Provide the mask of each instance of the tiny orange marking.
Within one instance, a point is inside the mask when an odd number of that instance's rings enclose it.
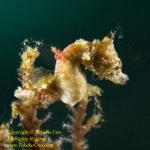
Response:
[[[56,52],[55,55],[56,59],[60,60],[64,59],[64,56],[62,52]]]
[[[52,49],[52,53],[53,51],[55,55],[55,59],[59,60],[63,60],[64,59],[64,55],[63,52],[58,49],[54,47]]]

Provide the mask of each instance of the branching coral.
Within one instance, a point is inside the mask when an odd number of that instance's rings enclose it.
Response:
[[[87,149],[87,143],[85,139],[86,133],[90,131],[92,127],[93,127],[103,121],[100,102],[97,100],[97,96],[101,96],[101,89],[97,86],[92,85],[87,82],[86,76],[81,69],[81,65],[85,66],[85,68],[91,70],[92,72],[100,77],[100,79],[104,79],[109,80],[115,84],[124,84],[128,80],[128,76],[122,73],[122,63],[117,54],[115,50],[112,37],[105,37],[101,40],[95,40],[91,42],[86,41],[82,39],[76,41],[68,46],[62,51],[52,46],[52,51],[54,52],[56,60],[56,64],[54,74],[52,74],[47,70],[41,67],[36,67],[34,64],[36,59],[40,54],[37,47],[34,48],[30,47],[26,47],[21,56],[22,62],[19,69],[19,72],[21,84],[16,90],[14,95],[18,100],[12,102],[12,116],[14,119],[19,116],[23,129],[27,131],[33,131],[31,135],[27,135],[27,138],[33,137],[37,138],[45,136],[41,134],[37,134],[37,131],[41,130],[41,124],[50,118],[48,116],[42,120],[38,119],[37,114],[38,109],[45,109],[51,104],[55,103],[57,101],[63,101],[72,112],[71,120],[69,126],[66,124],[64,125],[68,130],[70,134],[69,141],[72,145],[72,150],[82,150]],[[38,146],[34,147],[31,147],[31,149],[36,150],[58,150],[62,148],[61,144],[63,141],[63,137],[56,141],[54,141],[47,137],[47,141],[40,141],[40,144],[51,144],[51,147],[42,147]],[[86,113],[89,101],[89,97],[94,97],[92,101],[95,101],[95,106],[93,109],[93,115],[89,117]],[[38,145],[39,143],[33,141],[29,144],[34,144]]]
[[[0,150],[13,150],[12,146],[11,148],[10,145],[13,141],[13,137],[9,131],[9,124],[4,124],[0,125]]]

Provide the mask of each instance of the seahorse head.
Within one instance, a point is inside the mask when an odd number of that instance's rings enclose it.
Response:
[[[91,70],[102,79],[110,80],[112,82],[116,84],[125,84],[128,79],[128,76],[122,72],[122,63],[120,58],[119,58],[114,46],[113,39],[108,37],[104,37],[103,40],[99,41],[100,40],[95,40],[89,44],[90,46],[89,51],[83,55],[83,63],[87,68]],[[86,56],[90,55],[89,56],[89,57]],[[87,57],[88,59],[88,60],[86,59]]]

